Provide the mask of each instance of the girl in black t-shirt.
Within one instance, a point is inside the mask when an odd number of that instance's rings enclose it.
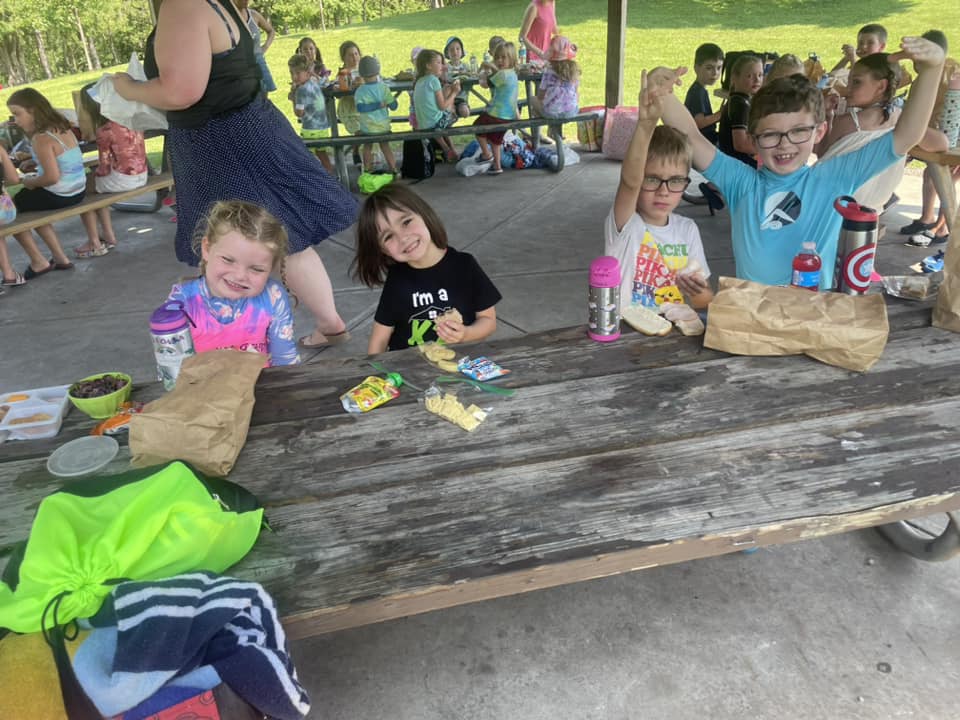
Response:
[[[422,198],[405,186],[393,183],[367,197],[360,211],[357,232],[357,254],[353,264],[355,276],[369,287],[383,287],[368,345],[368,353],[377,354],[439,340],[449,344],[482,340],[496,330],[496,303],[502,298],[499,292],[472,256],[448,247],[446,232],[437,214]],[[450,310],[457,310],[462,319],[450,319],[444,314]]]
[[[722,112],[719,127],[719,149],[726,154],[738,159],[756,169],[757,163],[754,157],[755,150],[749,132],[749,116],[751,99],[761,87],[763,80],[763,64],[761,58],[751,55],[741,55],[734,63],[731,70],[730,96]]]

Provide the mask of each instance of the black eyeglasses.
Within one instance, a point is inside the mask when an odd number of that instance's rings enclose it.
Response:
[[[785,136],[789,142],[798,145],[808,141],[811,137],[817,125],[794,127],[786,132],[771,131],[753,135],[759,148],[770,149],[778,147]]]
[[[641,188],[645,191],[656,192],[665,184],[669,192],[678,193],[682,192],[686,189],[690,182],[690,178],[683,176],[673,176],[669,178],[661,178],[657,176],[645,176],[642,181]]]

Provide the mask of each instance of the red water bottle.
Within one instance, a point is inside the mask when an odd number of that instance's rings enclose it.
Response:
[[[821,265],[821,260],[816,251],[816,246],[814,242],[803,242],[801,251],[795,256],[792,266],[792,277],[791,286],[804,289],[810,290],[815,292],[819,290]]]

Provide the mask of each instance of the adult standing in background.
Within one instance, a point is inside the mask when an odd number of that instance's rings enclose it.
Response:
[[[521,43],[526,47],[528,54],[528,62],[537,61],[541,63],[547,62],[549,44],[552,38],[558,31],[555,10],[555,0],[531,0],[523,16],[519,38]]]
[[[332,285],[320,257],[311,246],[352,225],[357,214],[356,201],[320,164],[299,138],[284,115],[260,93],[260,71],[254,58],[252,38],[231,0],[164,0],[160,7],[154,39],[148,40],[145,68],[150,81],[137,82],[122,72],[113,77],[119,95],[166,111],[170,125],[167,140],[178,197],[178,225],[175,244],[178,259],[195,266],[200,261],[190,246],[196,228],[216,200],[244,200],[262,205],[281,220],[288,230],[290,254],[286,262],[285,283],[314,316],[317,328],[300,342],[306,348],[345,341],[349,336],[335,306]]]
[[[271,23],[260,13],[249,6],[249,0],[236,0],[235,4],[239,11],[251,34],[254,44],[255,59],[262,72],[261,87],[262,91],[265,95],[277,89],[275,82],[265,60],[265,54],[275,39],[275,31]],[[261,45],[261,28],[268,34],[266,40]]]

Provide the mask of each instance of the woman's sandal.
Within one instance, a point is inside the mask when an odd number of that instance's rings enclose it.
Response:
[[[15,271],[15,275],[12,280],[5,277],[3,278],[2,283],[3,286],[11,287],[22,286],[26,284],[26,279],[23,274]]]
[[[35,278],[48,273],[55,269],[54,261],[50,261],[49,265],[45,268],[36,272],[32,267],[28,265],[27,269],[24,271],[23,276],[26,280],[31,280]]]
[[[346,329],[340,333],[325,335],[326,341],[318,343],[312,343],[308,342],[312,335],[306,335],[298,339],[298,346],[302,349],[308,350],[319,349],[330,346],[342,344],[350,340],[351,336],[349,330]]]
[[[74,250],[76,257],[82,259],[87,259],[97,257],[101,257],[109,253],[110,248],[103,244],[100,248],[88,247],[79,247]]]

